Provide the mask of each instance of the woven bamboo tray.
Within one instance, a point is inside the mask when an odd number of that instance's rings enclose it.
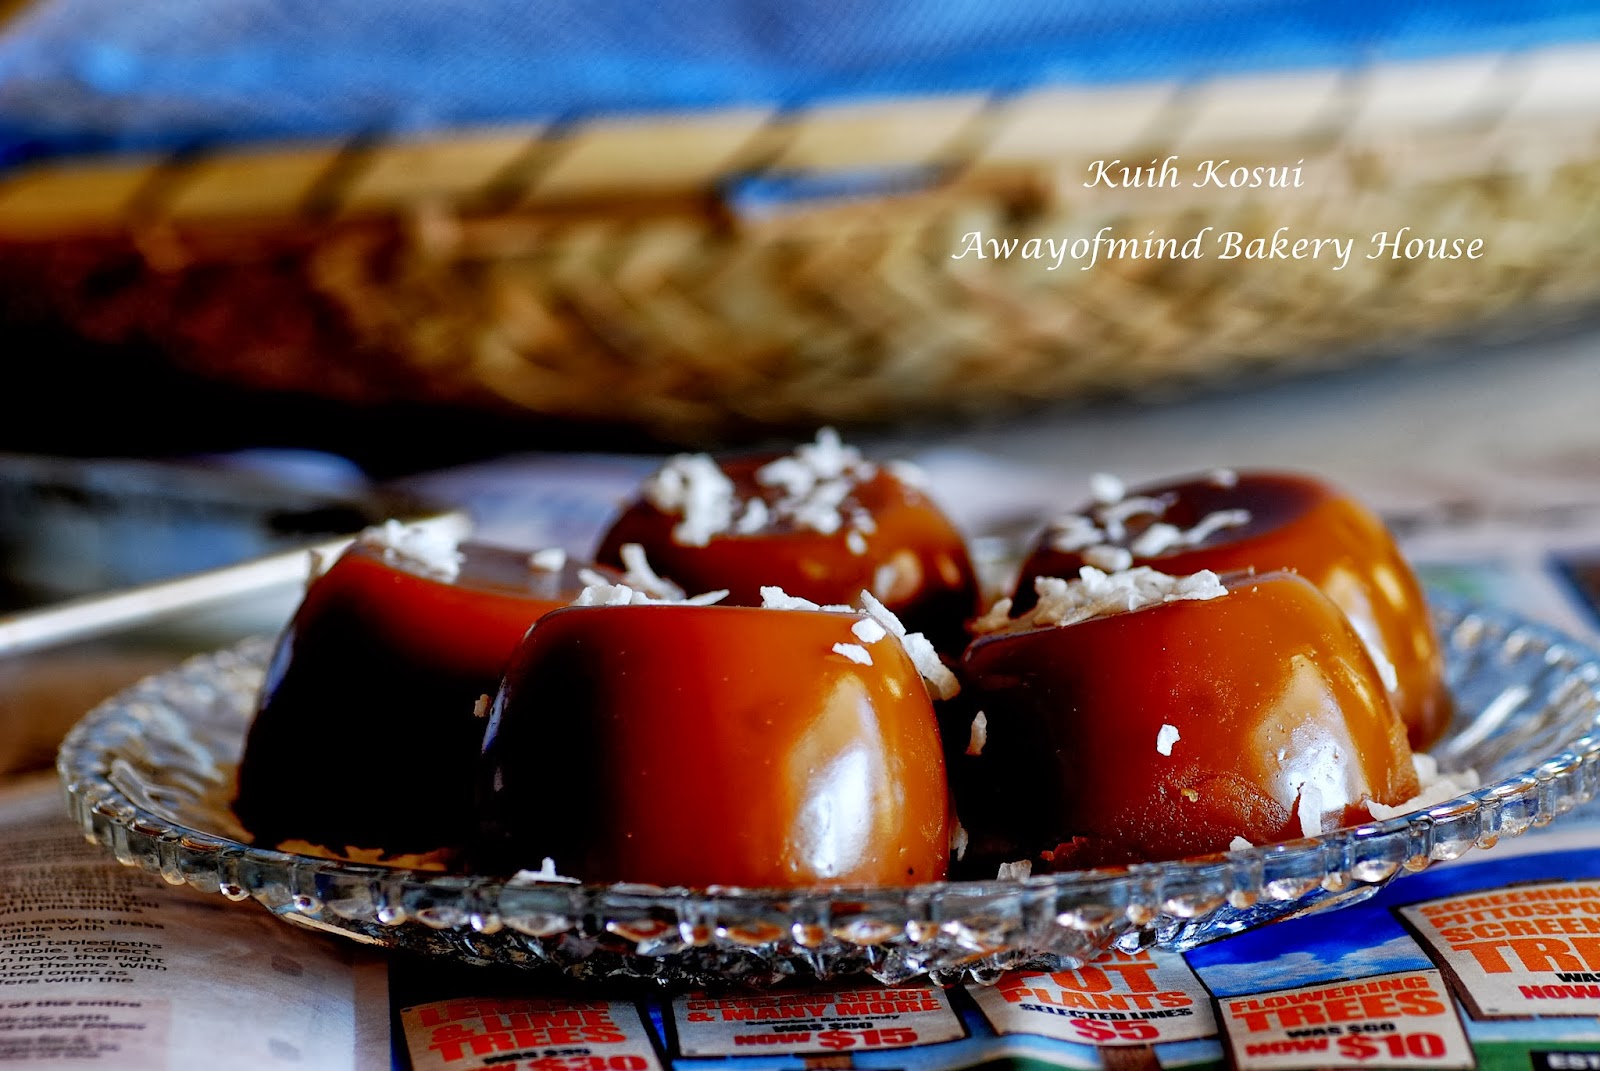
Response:
[[[985,413],[1046,399],[1164,391],[1244,373],[1295,370],[1411,349],[1431,338],[1579,312],[1600,299],[1600,49],[1331,75],[1255,78],[1188,89],[1160,86],[860,105],[796,114],[725,113],[566,129],[481,131],[444,142],[299,146],[246,153],[38,168],[0,180],[0,317],[45,314],[95,342],[152,344],[180,367],[234,384],[358,401],[411,401],[630,424],[681,442],[831,422],[862,424],[913,415]],[[1091,238],[1108,226],[1116,236],[1186,238],[1201,231],[1348,237],[1355,253],[1342,271],[1321,260],[1158,259],[1065,260],[956,256],[976,231],[984,241]],[[1300,189],[1083,188],[1096,159],[1142,164],[1171,155],[1187,175],[1204,159],[1300,168]],[[1373,234],[1409,227],[1408,236],[1481,238],[1480,260],[1366,259]],[[748,194],[796,182],[810,194],[776,201]]]

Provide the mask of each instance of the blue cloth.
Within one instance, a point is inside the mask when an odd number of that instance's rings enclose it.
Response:
[[[599,114],[770,104],[789,107],[856,97],[979,91],[1006,94],[1046,84],[1100,84],[1318,66],[1349,67],[1376,62],[1600,39],[1600,6],[1591,0],[1491,3],[1484,0],[1299,0],[1287,3],[1238,0],[727,0],[717,4],[666,0],[393,0],[37,0],[0,32],[0,163],[42,155],[105,150],[180,150],[221,141],[421,132],[517,120],[576,121]]]

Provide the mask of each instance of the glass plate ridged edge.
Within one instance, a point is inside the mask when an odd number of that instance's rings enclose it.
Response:
[[[64,741],[57,763],[73,817],[88,840],[109,850],[120,862],[234,901],[254,900],[288,922],[382,946],[443,955],[459,961],[547,969],[580,978],[649,978],[671,985],[752,984],[864,974],[893,985],[926,974],[941,983],[994,981],[1006,969],[1073,967],[1112,947],[1181,950],[1278,919],[1358,902],[1392,880],[1548,822],[1595,797],[1600,779],[1600,655],[1567,636],[1500,611],[1434,596],[1434,621],[1445,641],[1448,676],[1460,710],[1436,756],[1446,771],[1474,767],[1487,778],[1479,790],[1418,813],[1305,839],[1185,861],[1034,877],[1022,882],[948,882],[901,889],[739,890],[537,884],[358,865],[255,848],[214,831],[232,824],[205,818],[222,813],[271,642],[259,639],[203,656],[132,687],[92,710]]]

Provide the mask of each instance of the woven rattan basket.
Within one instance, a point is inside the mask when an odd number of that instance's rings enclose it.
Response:
[[[931,414],[986,412],[1035,400],[1178,388],[1246,371],[1294,369],[1409,349],[1432,337],[1583,310],[1600,296],[1600,49],[1428,64],[1349,75],[1257,76],[1197,87],[1161,85],[860,104],[797,113],[713,113],[544,131],[501,128],[429,143],[308,145],[227,155],[39,166],[0,182],[0,316],[47,315],[93,341],[153,345],[179,366],[232,383],[363,401],[416,401],[633,424],[670,440]],[[1115,236],[1188,238],[1209,228],[1250,236],[1339,236],[1353,243],[1350,261],[1218,259],[1104,257],[1094,262],[975,255],[970,242]],[[1190,179],[1204,160],[1299,169],[1299,188],[1195,188]],[[1369,258],[1375,233],[1482,240],[1478,259]],[[1185,178],[1180,187],[1085,188],[1099,159],[1143,166],[1172,156]]]

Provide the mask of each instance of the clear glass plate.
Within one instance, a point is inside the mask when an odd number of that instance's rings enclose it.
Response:
[[[764,986],[789,978],[867,975],[891,984],[926,974],[940,982],[991,981],[1009,967],[1073,967],[1111,947],[1184,949],[1281,918],[1357,903],[1391,880],[1541,825],[1593,798],[1600,783],[1600,655],[1567,637],[1504,613],[1437,598],[1435,618],[1447,648],[1448,675],[1459,709],[1446,739],[1433,751],[1445,771],[1473,768],[1485,779],[1481,789],[1421,812],[1317,837],[1177,862],[1035,877],[1021,882],[948,882],[907,888],[695,891],[632,885],[533,884],[350,864],[256,848],[246,844],[228,809],[232,781],[270,644],[256,639],[144,681],[93,710],[63,743],[57,766],[82,832],[122,862],[236,901],[254,900],[287,921],[377,945],[444,955],[462,962],[546,968],[580,978],[643,977],[683,985],[730,981]]]

